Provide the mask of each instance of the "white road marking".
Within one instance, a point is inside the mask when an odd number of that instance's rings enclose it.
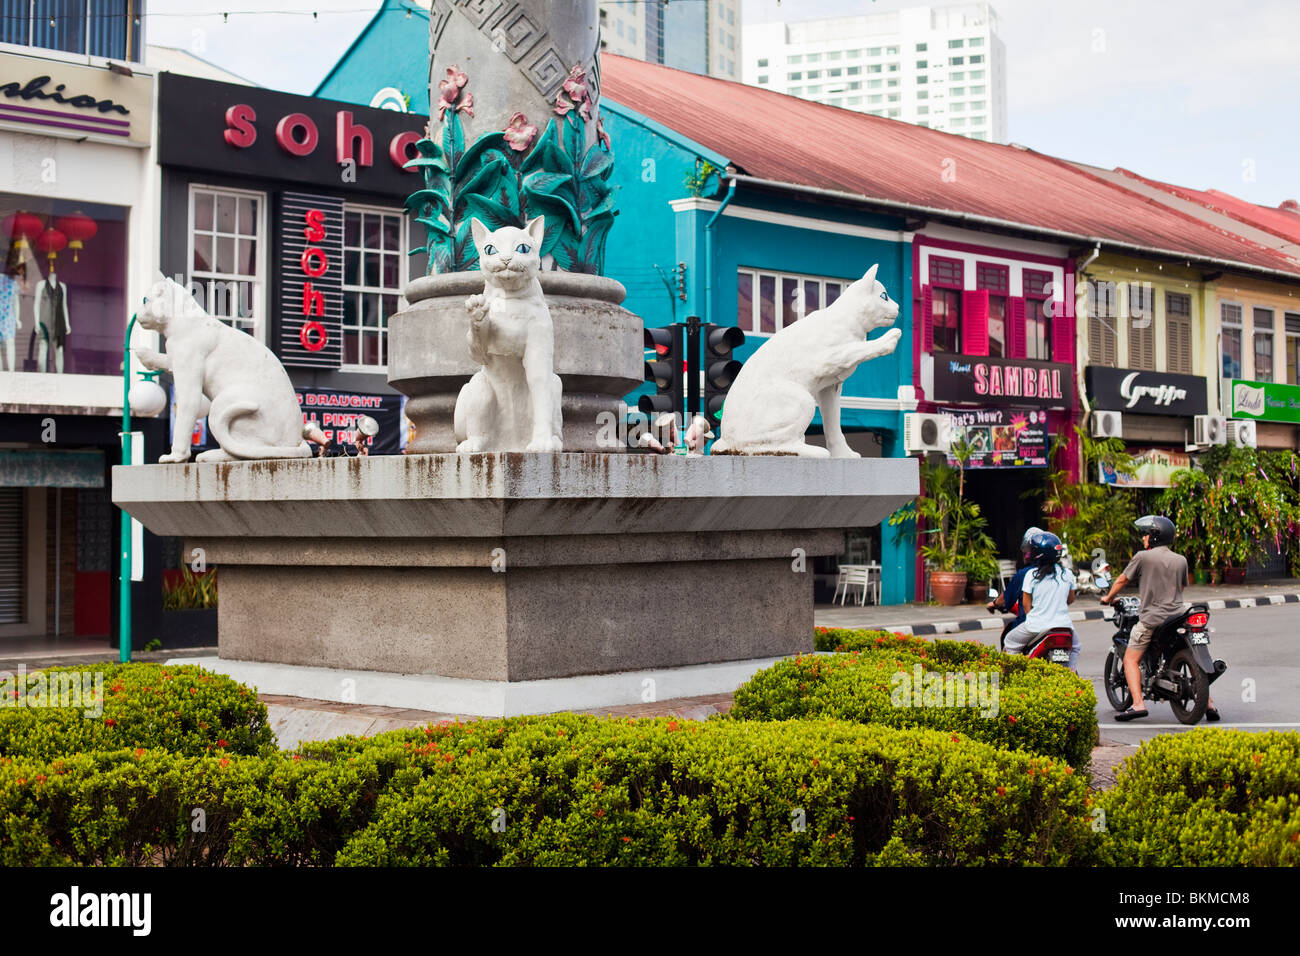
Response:
[[[1108,730],[1135,729],[1145,728],[1152,729],[1191,729],[1197,725],[1188,725],[1180,723],[1151,723],[1140,719],[1129,722],[1102,722],[1103,728]],[[1208,726],[1214,726],[1220,729],[1277,728],[1300,728],[1300,723],[1232,723],[1220,722],[1214,725],[1202,720],[1201,724]]]

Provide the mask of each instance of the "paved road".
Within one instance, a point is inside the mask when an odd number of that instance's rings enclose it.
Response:
[[[1212,685],[1211,695],[1222,715],[1222,722],[1211,726],[1249,730],[1300,730],[1300,605],[1211,611],[1211,650],[1214,657],[1225,661],[1229,669]],[[1151,717],[1128,723],[1116,722],[1100,680],[1114,627],[1107,621],[1089,621],[1076,624],[1083,644],[1079,665],[1080,675],[1092,681],[1098,700],[1098,715],[1102,738],[1131,745],[1159,734],[1192,729],[1176,721],[1167,702],[1147,703]],[[996,646],[997,631],[982,631],[944,637],[979,640]]]

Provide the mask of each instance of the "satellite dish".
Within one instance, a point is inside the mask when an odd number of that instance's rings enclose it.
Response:
[[[356,428],[359,433],[367,437],[373,437],[377,435],[379,431],[379,423],[372,417],[362,415],[357,417],[356,422]]]

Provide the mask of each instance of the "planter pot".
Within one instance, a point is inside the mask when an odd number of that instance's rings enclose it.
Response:
[[[163,649],[201,647],[212,647],[218,644],[218,608],[213,608],[202,609],[162,611],[159,618],[158,633],[151,635],[160,639]],[[137,649],[143,649],[142,642]]]
[[[988,583],[982,580],[968,580],[966,587],[965,597],[966,603],[975,604],[986,604],[988,600],[987,594],[988,590]]]
[[[1196,569],[1194,572],[1194,579],[1197,585],[1208,585],[1210,582],[1211,575],[1209,571],[1204,569]]]
[[[934,599],[944,606],[955,606],[961,604],[967,581],[967,574],[959,572],[947,572],[932,570],[929,575],[931,593]]]
[[[565,451],[628,451],[616,432],[624,396],[643,383],[642,319],[620,306],[626,293],[622,285],[609,277],[544,271],[539,279],[551,313],[555,337],[554,367],[562,382],[563,439]],[[460,272],[416,278],[404,290],[409,306],[389,318],[389,384],[408,397],[406,412],[417,432],[407,451],[412,454],[454,452],[456,444],[453,428],[453,412],[460,389],[481,366],[469,357],[467,338],[469,319],[465,307],[466,297],[484,292],[482,272]]]
[[[1236,585],[1244,584],[1247,570],[1243,567],[1225,567],[1223,574],[1223,581],[1225,584]]]
[[[1221,572],[1218,568],[1210,570],[1210,584],[1216,586],[1221,583]]]

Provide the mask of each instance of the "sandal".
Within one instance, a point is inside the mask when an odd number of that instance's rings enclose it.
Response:
[[[1148,713],[1145,709],[1141,710],[1136,710],[1130,707],[1129,709],[1121,713],[1115,715],[1114,720],[1124,722],[1147,717]]]
[[[1221,718],[1219,711],[1214,707],[1211,706],[1206,708],[1205,717],[1208,722],[1219,722]]]

